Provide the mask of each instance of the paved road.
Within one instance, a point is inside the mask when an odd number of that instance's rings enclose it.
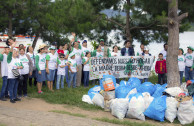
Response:
[[[117,126],[109,123],[106,123],[90,119],[72,116],[64,114],[59,114],[50,112],[38,111],[22,109],[19,109],[8,107],[1,105],[0,106],[0,124],[4,124],[7,126]]]

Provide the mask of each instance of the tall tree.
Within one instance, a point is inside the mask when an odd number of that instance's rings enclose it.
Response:
[[[168,43],[167,60],[167,74],[168,80],[167,78],[168,87],[171,87],[180,86],[180,78],[178,66],[178,58],[179,40],[179,27],[182,20],[188,16],[188,13],[184,13],[179,16],[177,12],[178,12],[178,0],[167,0],[168,4]]]
[[[0,8],[0,22],[1,26],[0,28],[2,31],[7,30],[8,32],[8,36],[11,37],[13,36],[13,28],[17,26],[14,25],[17,25],[18,21],[17,19],[20,18],[22,11],[22,7],[24,6],[22,0],[3,0],[5,1],[1,1]]]

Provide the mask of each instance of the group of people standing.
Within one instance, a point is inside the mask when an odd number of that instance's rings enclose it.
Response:
[[[191,80],[194,79],[194,48],[192,46],[188,46],[187,49],[187,53],[184,54],[184,50],[181,48],[179,48],[178,57],[178,65],[180,77],[180,84],[182,84],[184,72],[185,74],[185,81]],[[163,50],[159,53],[158,60],[156,63],[155,67],[155,71],[158,75],[158,82],[159,84],[163,84],[167,83],[167,79],[166,75],[167,71],[166,61],[168,45],[166,44],[164,44],[164,50]]]
[[[60,45],[58,49],[56,41],[49,46],[44,44],[39,46],[38,52],[34,52],[33,46],[28,46],[26,50],[23,45],[19,45],[19,48],[16,48],[16,43],[12,39],[8,39],[6,43],[8,45],[0,55],[2,77],[3,79],[3,84],[2,86],[0,100],[5,101],[5,97],[8,96],[9,91],[10,102],[15,103],[16,101],[20,101],[22,96],[27,97],[27,86],[28,80],[30,86],[33,86],[32,81],[37,88],[39,94],[42,94],[42,86],[47,82],[48,89],[53,92],[53,86],[56,85],[56,89],[64,88],[64,79],[66,81],[68,88],[72,87],[75,88],[80,86],[83,81],[84,87],[89,87],[89,75],[90,67],[89,65],[90,57],[106,57],[129,56],[152,56],[149,52],[149,48],[144,46],[143,44],[139,45],[141,50],[135,54],[134,48],[132,46],[130,41],[126,40],[124,44],[125,47],[118,51],[118,46],[113,46],[112,53],[106,45],[102,38],[99,43],[93,51],[87,47],[87,40],[84,40],[82,43],[77,40],[75,33],[72,33],[73,38],[71,40],[69,44]],[[188,53],[183,57],[184,50],[180,49],[179,58],[179,64],[180,76],[182,76],[183,66],[181,66],[182,62],[186,65],[185,70],[186,80],[192,79],[193,75],[189,74],[193,71],[194,65],[194,53],[193,55],[194,48],[188,46]],[[156,63],[156,73],[158,73],[159,80],[158,83],[166,83],[165,76],[166,72],[166,66],[167,44],[164,44],[164,50],[159,55],[159,59]],[[145,78],[140,81],[148,81],[148,78]],[[20,76],[16,75],[18,70],[19,75]],[[119,83],[119,79],[117,79],[117,83]]]

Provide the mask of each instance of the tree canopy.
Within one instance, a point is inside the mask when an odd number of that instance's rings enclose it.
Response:
[[[166,1],[160,0],[151,0],[147,1],[143,0],[113,0],[109,1],[105,0],[57,0],[53,1],[47,0],[10,0],[8,1],[1,1],[0,8],[0,27],[1,33],[8,31],[9,36],[16,34],[29,35],[33,36],[33,34],[37,36],[34,41],[34,47],[38,38],[38,37],[42,37],[44,41],[49,41],[51,42],[56,41],[59,43],[67,41],[67,36],[72,32],[76,32],[79,38],[89,37],[92,40],[98,40],[102,37],[105,41],[109,40],[107,35],[112,31],[114,31],[114,37],[116,43],[110,40],[110,44],[117,43],[121,42],[122,39],[136,40],[141,43],[148,44],[153,41],[158,42],[167,42],[168,36],[168,31],[166,19],[168,10],[168,5]],[[194,11],[193,9],[194,5],[192,0],[179,0],[179,13],[188,12],[193,15]],[[194,21],[194,17],[190,16],[186,19],[181,22],[180,33],[186,30],[190,27],[190,23]],[[114,11],[117,13],[113,15],[109,14],[109,15],[103,13],[103,10]]]

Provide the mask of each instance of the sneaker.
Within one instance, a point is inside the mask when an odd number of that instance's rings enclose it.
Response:
[[[42,91],[38,91],[38,94],[43,94],[43,92]]]
[[[21,101],[21,99],[17,98],[15,99],[13,100],[15,101]]]
[[[18,95],[18,99],[19,97],[21,100],[22,96],[23,95]]]
[[[22,96],[26,98],[28,97],[26,93],[26,95]]]
[[[0,99],[2,101],[8,101],[3,97],[1,98]]]
[[[15,100],[11,99],[10,100],[11,103],[16,103]]]

